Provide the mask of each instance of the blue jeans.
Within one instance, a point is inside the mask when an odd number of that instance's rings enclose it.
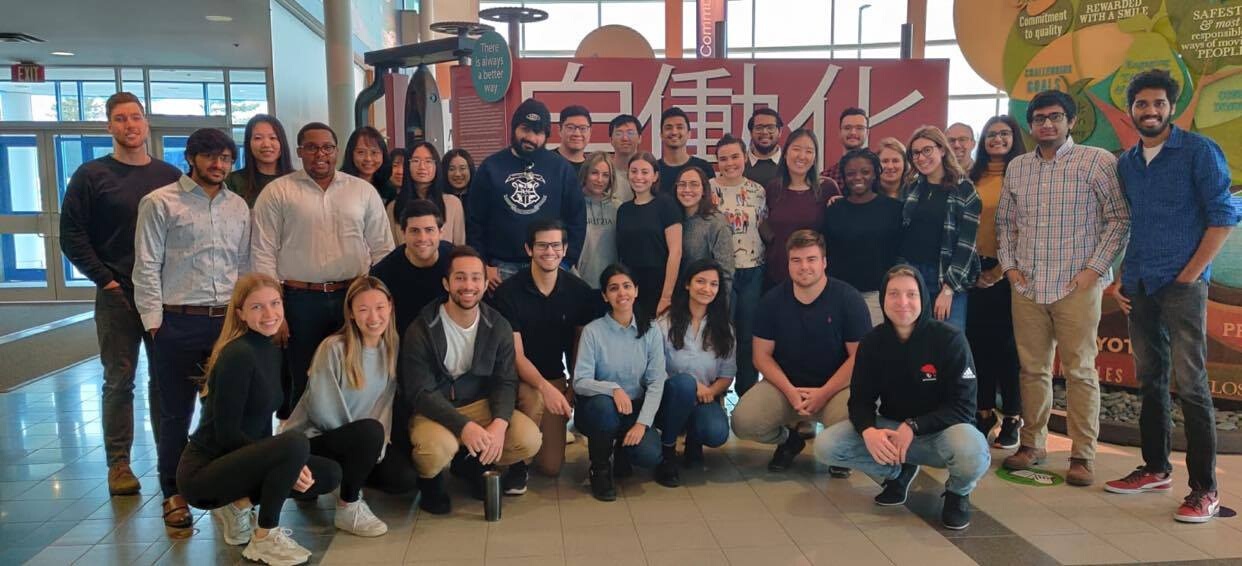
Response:
[[[717,448],[728,441],[730,431],[728,418],[721,399],[706,403],[699,402],[696,397],[683,428],[686,435],[686,446],[695,445]],[[692,387],[695,379],[686,373],[674,375],[669,381],[689,380]],[[662,408],[661,413],[666,413],[662,401]],[[678,383],[678,387],[685,387],[683,383]],[[666,396],[668,392],[666,383]],[[697,391],[697,386],[692,389]]]
[[[636,466],[650,468],[662,460],[661,445],[674,445],[678,436],[685,431],[691,415],[697,404],[695,382],[688,375],[680,374],[666,380],[660,405],[653,427],[649,427],[638,445],[625,447],[631,462]],[[632,399],[632,412],[625,416],[618,412],[612,397],[608,395],[577,396],[574,417],[577,428],[587,437],[589,444],[603,443],[610,444],[625,434],[636,422],[644,399]]]
[[[991,458],[987,441],[972,423],[959,423],[938,432],[915,436],[907,451],[906,463],[947,469],[950,475],[944,489],[958,495],[969,495],[989,468]],[[898,478],[902,466],[881,464],[873,459],[862,438],[848,419],[829,427],[816,438],[814,448],[817,459],[829,465],[855,469],[881,481]],[[882,417],[877,417],[876,427],[895,431],[901,423]]]
[[[1128,323],[1137,375],[1143,396],[1140,423],[1143,458],[1146,470],[1159,473],[1172,471],[1168,458],[1171,444],[1170,407],[1170,375],[1175,386],[1184,413],[1187,442],[1186,460],[1190,488],[1195,489],[1216,490],[1216,480],[1214,472],[1216,446],[1214,408],[1208,385],[1208,376],[1205,368],[1206,348],[1206,304],[1208,283],[1201,279],[1188,285],[1171,283],[1150,296],[1141,286],[1135,290],[1124,290],[1132,305]]]
[[[195,379],[201,377],[207,360],[223,326],[224,318],[164,312],[160,327],[153,340],[154,347],[150,361],[156,368],[156,376],[159,381],[160,413],[151,415],[153,421],[159,420],[161,433],[157,443],[158,472],[163,497],[167,498],[177,494],[176,477],[177,467],[187,442],[191,420],[198,403],[198,387]]]
[[[917,269],[923,278],[928,290],[928,299],[931,304],[923,305],[923,309],[934,319],[934,302],[941,288],[938,265],[932,264],[910,264]],[[967,315],[968,294],[963,292],[954,292],[950,308],[949,316],[943,321],[965,332]]]
[[[762,294],[762,286],[764,275],[764,265],[751,268],[738,269],[734,272],[730,296],[730,301],[736,337],[736,355],[737,373],[734,383],[734,388],[739,398],[757,382],[758,374],[753,364],[752,350],[753,328],[757,307]]]
[[[134,393],[139,346],[143,344],[148,354],[147,399],[154,439],[158,444],[161,409],[157,363],[153,363],[153,341],[150,333],[145,331],[133,300],[133,290],[119,287],[110,290],[96,289],[95,320],[101,361],[104,370],[101,402],[105,452],[108,466],[129,462],[134,434]]]

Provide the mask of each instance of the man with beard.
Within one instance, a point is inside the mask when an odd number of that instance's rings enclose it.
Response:
[[[1054,354],[1058,355],[1067,390],[1066,424],[1072,444],[1066,482],[1079,487],[1093,484],[1093,463],[1098,437],[1100,400],[1099,377],[1095,364],[1102,289],[1112,277],[1111,265],[1125,243],[1132,222],[1117,179],[1116,158],[1103,149],[1076,144],[1070,136],[1078,112],[1073,98],[1063,92],[1051,90],[1038,93],[1029,103],[1026,118],[1038,147],[1013,159],[1007,167],[996,217],[999,263],[1012,288],[1012,315],[1019,360],[1023,423],[1018,451],[1004,460],[1002,466],[1011,470],[1029,469],[1047,458],[1045,446],[1053,392],[1052,378]]]
[[[850,381],[858,343],[872,327],[870,313],[861,295],[849,284],[826,275],[827,253],[824,237],[814,230],[805,229],[794,232],[786,242],[789,280],[769,290],[760,301],[754,327],[753,365],[765,377],[748,390],[737,403],[732,416],[733,431],[739,438],[778,446],[768,466],[769,471],[783,472],[791,467],[795,458],[805,447],[805,440],[794,428],[798,422],[814,420],[828,426],[847,420]],[[847,469],[829,470],[836,478],[848,475]]]
[[[1167,492],[1171,487],[1169,403],[1171,374],[1185,417],[1186,465],[1191,491],[1173,517],[1180,522],[1207,523],[1220,509],[1214,468],[1216,445],[1214,409],[1205,368],[1206,346],[1206,303],[1211,264],[1241,217],[1230,196],[1230,171],[1220,147],[1210,139],[1171,124],[1180,87],[1167,70],[1152,69],[1133,76],[1126,91],[1131,118],[1142,140],[1120,156],[1118,168],[1123,190],[1131,209],[1132,229],[1122,267],[1121,285],[1113,294],[1129,317],[1129,328],[1138,379],[1143,395],[1140,423],[1143,464],[1123,479],[1106,482],[1105,490],[1116,493]]]
[[[113,139],[113,154],[84,163],[72,174],[63,200],[61,222],[61,248],[67,259],[96,285],[95,318],[101,361],[104,367],[102,420],[110,495],[133,495],[139,493],[141,485],[129,466],[133,434],[133,393],[139,343],[144,344],[150,358],[152,353],[152,337],[144,331],[142,320],[134,305],[134,287],[131,277],[134,266],[134,241],[140,200],[155,189],[176,182],[182,175],[177,168],[148,154],[145,146],[150,131],[142,104],[131,92],[118,92],[106,101],[107,128]],[[159,420],[159,388],[155,365],[149,364],[148,396],[153,430],[158,442]]]
[[[614,150],[611,159],[612,166],[613,198],[619,204],[632,200],[634,195],[628,180],[628,167],[630,159],[639,151],[642,139],[643,126],[635,116],[627,114],[620,114],[609,122],[609,129],[610,143]]]
[[[557,151],[573,168],[576,175],[587,159],[586,149],[590,140],[592,123],[589,110],[583,106],[577,105],[572,105],[563,109],[559,114],[561,143],[557,146]]]
[[[842,111],[839,118],[839,139],[843,148],[843,153],[862,148],[867,147],[869,123],[869,117],[865,110],[855,107],[849,107]],[[845,187],[845,182],[839,163],[834,163],[820,174],[821,179],[831,179],[835,181],[838,187]]]
[[[784,123],[778,112],[771,108],[757,108],[746,124],[750,134],[750,142],[744,176],[764,187],[779,175],[779,165],[781,157],[780,133]]]
[[[136,306],[145,329],[153,336],[155,375],[159,382],[160,414],[151,417],[159,420],[161,433],[157,446],[159,480],[164,499],[163,514],[166,527],[184,529],[191,527],[191,514],[176,485],[176,471],[187,439],[198,393],[196,382],[220,332],[233,288],[239,276],[249,271],[250,239],[250,211],[244,199],[223,185],[235,159],[237,146],[227,134],[215,128],[203,128],[189,135],[184,153],[191,169],[188,175],[147,195],[139,203],[133,276]]]
[[[945,132],[952,152],[963,170],[969,172],[974,162],[972,155],[977,143],[973,130],[969,125],[959,122],[949,126]]]
[[[565,427],[572,410],[570,403],[573,394],[569,387],[564,360],[574,358],[574,348],[583,326],[602,315],[604,304],[597,293],[584,281],[560,267],[565,251],[566,230],[559,220],[532,222],[526,241],[526,251],[532,259],[530,267],[502,283],[494,294],[494,306],[512,324],[516,358],[516,371],[521,383],[517,407],[540,426],[543,439],[542,447],[535,457],[536,468],[543,474],[554,477],[559,474],[564,460]],[[524,494],[528,476],[526,463],[520,460],[512,465],[501,482],[507,494]]]
[[[550,114],[545,104],[532,98],[524,101],[515,111],[511,120],[511,142],[509,147],[486,158],[475,173],[467,197],[467,242],[485,258],[488,290],[493,290],[504,280],[526,267],[529,260],[523,246],[528,225],[536,220],[559,219],[565,223],[568,233],[567,267],[572,267],[580,254],[586,230],[585,203],[581,187],[573,168],[564,158],[544,147],[550,131]]]
[[[674,198],[674,188],[681,171],[691,166],[701,169],[709,179],[716,177],[711,163],[701,158],[689,155],[687,148],[690,132],[688,116],[682,109],[674,106],[664,111],[661,116],[660,129],[662,148],[659,163],[660,194]],[[707,148],[699,148],[705,153]]]
[[[516,372],[513,328],[497,311],[481,302],[487,283],[483,258],[468,246],[458,246],[449,255],[449,271],[442,282],[449,295],[427,305],[403,338],[399,368],[400,401],[414,416],[409,426],[413,460],[419,476],[420,508],[432,514],[448,514],[452,505],[444,486],[443,470],[452,464],[453,472],[468,481],[473,497],[484,498],[483,474],[493,464],[508,465],[530,458],[540,449],[541,439],[537,425],[524,414],[515,410],[518,380]]]
[[[381,198],[371,184],[359,178],[336,170],[337,137],[329,126],[312,121],[297,133],[297,150],[303,169],[271,181],[255,202],[253,218],[252,259],[254,270],[283,281],[285,316],[292,331],[286,349],[286,373],[284,387],[284,404],[276,415],[286,419],[305,389],[309,367],[320,342],[343,325],[345,295],[353,280],[367,272],[393,249],[392,231]]]

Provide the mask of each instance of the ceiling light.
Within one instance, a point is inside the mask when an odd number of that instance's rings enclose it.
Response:
[[[218,15],[208,15],[204,17],[209,21],[214,22],[229,22],[233,21],[233,17]]]
[[[76,54],[72,52],[62,51],[54,51],[49,54],[56,56],[62,56],[66,57],[73,56]]]

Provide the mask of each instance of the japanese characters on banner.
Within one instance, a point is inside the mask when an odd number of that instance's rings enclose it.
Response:
[[[1236,197],[1242,193],[1242,64],[1242,0],[956,0],[954,14],[959,45],[972,68],[987,81],[1010,94],[1010,114],[1025,126],[1026,106],[1035,93],[1047,89],[1062,90],[1074,96],[1080,115],[1071,133],[1076,141],[1117,152],[1133,146],[1140,139],[1129,117],[1125,92],[1131,76],[1150,68],[1169,69],[1183,87],[1173,118],[1178,126],[1210,137],[1221,146],[1230,164]],[[1212,393],[1217,398],[1242,400],[1242,230],[1235,230],[1213,266],[1208,307],[1208,368]],[[1110,297],[1105,297],[1097,362],[1102,382],[1137,388],[1125,317]]]
[[[592,112],[593,130],[588,151],[609,151],[607,123],[619,114],[634,114],[643,125],[642,147],[659,156],[658,128],[661,111],[675,105],[690,114],[689,153],[714,161],[711,148],[726,132],[749,140],[746,121],[756,108],[770,107],[779,111],[787,126],[784,133],[803,126],[814,129],[824,151],[820,168],[839,159],[842,151],[837,136],[838,115],[847,107],[858,106],[871,114],[871,140],[894,136],[904,141],[922,124],[946,124],[948,62],[944,60],[797,60],[611,59],[523,59],[510,96],[516,101],[533,96],[547,104],[556,123],[559,110],[571,104],[585,105]],[[549,145],[559,142],[556,127]]]

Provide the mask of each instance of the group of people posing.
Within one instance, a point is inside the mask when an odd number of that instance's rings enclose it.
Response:
[[[1126,94],[1141,143],[1117,157],[1069,138],[1077,110],[1071,96],[1049,90],[1032,98],[1025,119],[1036,148],[1026,152],[1021,125],[1006,115],[990,119],[977,139],[965,124],[918,128],[907,143],[888,137],[869,150],[867,112],[852,107],[839,116],[843,158],[821,172],[819,140],[806,128],[788,132],[777,110],[763,107],[748,119],[749,142],[726,134],[714,145],[715,166],[687,151],[691,118],[676,106],[660,115],[660,158],[641,150],[643,123],[626,114],[608,122],[612,152],[586,153],[594,124],[586,107],[571,106],[559,112],[560,146],[545,149],[554,122],[544,103],[526,99],[512,115],[510,145],[478,164],[460,148],[443,155],[429,142],[390,151],[380,132],[365,126],[350,134],[338,169],[338,135],[323,123],[306,124],[294,137],[301,169],[294,170],[284,129],[276,118],[259,114],[248,123],[241,151],[225,132],[203,128],[186,141],[187,174],[147,154],[148,129],[141,101],[122,91],[106,102],[114,152],[75,171],[64,200],[61,231],[65,255],[97,285],[96,316],[104,370],[103,417],[111,494],[135,494],[141,486],[128,465],[133,433],[134,366],[141,343],[151,359],[150,401],[166,527],[190,528],[190,506],[212,510],[229,544],[246,544],[245,557],[271,564],[299,564],[311,557],[279,524],[282,502],[335,493],[337,528],[363,537],[388,531],[363,500],[364,487],[417,497],[426,513],[450,513],[446,475],[461,477],[474,497],[484,497],[484,472],[501,467],[505,494],[525,493],[530,469],[556,476],[564,463],[568,419],[587,440],[590,492],[601,501],[616,499],[615,479],[649,467],[659,485],[678,486],[681,468],[702,466],[704,447],[719,447],[731,436],[776,446],[768,469],[788,470],[813,435],[815,456],[838,478],[860,470],[883,484],[877,505],[902,505],[921,465],[948,468],[942,518],[947,529],[970,525],[969,495],[991,463],[989,444],[1016,450],[1002,466],[1022,470],[1043,463],[1052,392],[1052,360],[1057,353],[1068,388],[1069,484],[1092,485],[1099,408],[1095,334],[1106,285],[1128,314],[1143,399],[1143,466],[1104,488],[1121,494],[1169,490],[1169,383],[1174,380],[1186,419],[1190,492],[1174,517],[1205,523],[1220,507],[1214,477],[1215,429],[1204,361],[1206,292],[1211,261],[1238,220],[1224,156],[1211,140],[1172,125],[1179,85],[1165,71],[1136,74]],[[1107,285],[1123,248],[1121,284]],[[732,388],[740,398],[729,416],[722,401]],[[199,427],[189,431],[195,407],[202,404]]]

